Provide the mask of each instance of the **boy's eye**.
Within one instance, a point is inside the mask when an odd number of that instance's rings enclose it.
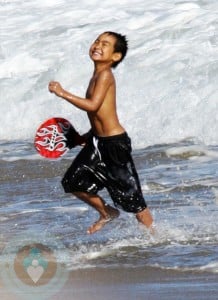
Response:
[[[111,44],[109,42],[105,41],[95,40],[93,44],[93,45],[98,46],[100,46],[105,48],[109,46]]]

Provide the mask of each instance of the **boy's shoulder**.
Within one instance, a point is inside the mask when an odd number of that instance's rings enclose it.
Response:
[[[109,68],[107,68],[103,70],[98,73],[97,77],[102,79],[105,80],[111,80],[113,79],[114,81],[114,76],[112,70]]]

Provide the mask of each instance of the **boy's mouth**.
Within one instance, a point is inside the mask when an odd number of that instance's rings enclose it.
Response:
[[[92,53],[92,55],[102,56],[101,55],[103,54],[99,51],[94,50]]]

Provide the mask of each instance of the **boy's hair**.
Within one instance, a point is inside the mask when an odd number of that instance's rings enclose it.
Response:
[[[128,42],[126,36],[115,32],[109,31],[107,31],[103,33],[106,34],[114,36],[116,40],[114,47],[114,52],[118,52],[122,55],[120,60],[115,62],[111,65],[112,68],[116,68],[117,65],[123,60],[126,55],[128,48]]]

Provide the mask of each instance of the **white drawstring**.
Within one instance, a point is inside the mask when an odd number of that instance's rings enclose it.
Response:
[[[93,144],[99,156],[100,160],[102,160],[101,154],[98,148],[98,140],[94,135],[93,140]]]

